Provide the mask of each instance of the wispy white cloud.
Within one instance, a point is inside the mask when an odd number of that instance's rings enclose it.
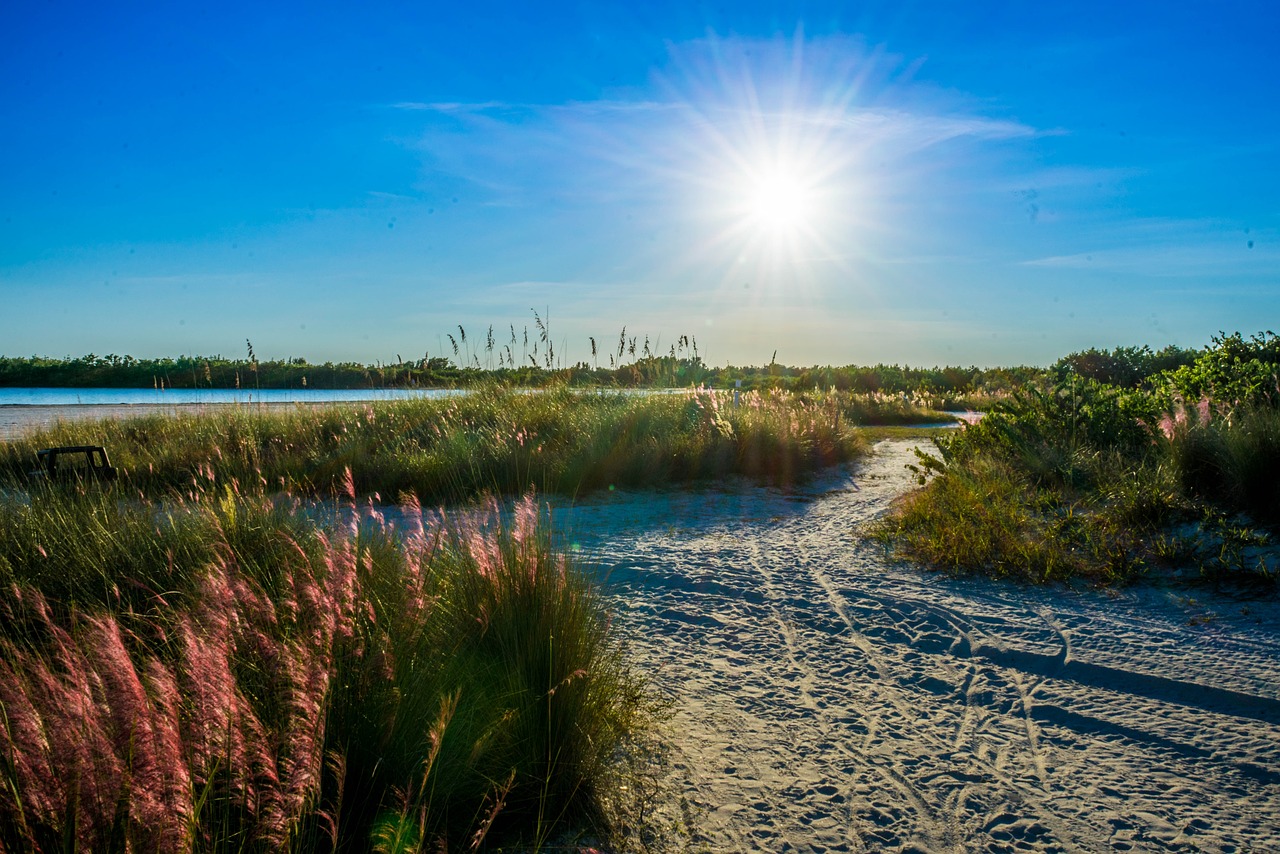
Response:
[[[407,194],[375,190],[370,190],[366,192],[368,198],[384,202],[404,202],[415,203],[421,201],[420,197]]]
[[[683,105],[677,103],[648,100],[601,99],[589,101],[571,101],[560,103],[511,102],[494,100],[470,102],[400,102],[387,105],[392,109],[404,111],[453,114],[519,112],[596,114],[600,113],[621,112],[630,113],[671,111],[683,109]]]
[[[1121,273],[1132,276],[1170,278],[1214,278],[1245,275],[1273,276],[1280,254],[1274,247],[1251,245],[1247,235],[1203,230],[1179,232],[1176,238],[1155,238],[1138,234],[1125,235],[1123,228],[1109,243],[1092,250],[1034,258],[1020,262],[1021,266],[1035,268]]]
[[[914,171],[904,159],[962,139],[979,145],[1023,141],[1054,133],[1007,118],[981,115],[964,98],[914,85],[909,78],[913,65],[850,39],[754,40],[712,38],[670,46],[669,66],[655,70],[649,87],[629,93],[611,93],[597,100],[547,104],[500,102],[399,102],[393,108],[449,118],[447,124],[427,121],[416,143],[430,172],[462,178],[489,193],[485,202],[510,205],[538,198],[622,199],[659,194],[689,204],[688,188],[715,182],[725,167],[747,169],[762,157],[803,158],[830,184],[851,178],[841,172],[874,161],[880,177]]]
[[[1083,188],[1102,189],[1112,188],[1126,181],[1143,174],[1145,170],[1135,167],[1061,165],[1027,170],[1016,170],[1001,179],[996,189],[1013,192],[1029,189],[1040,191]]]
[[[514,108],[528,105],[514,105],[499,101],[485,101],[483,102],[400,102],[387,105],[392,109],[417,112],[452,113],[471,113]]]
[[[548,111],[573,114],[634,113],[653,113],[676,112],[685,109],[685,105],[678,103],[653,100],[632,100],[602,99],[593,101],[574,101],[548,107]]]
[[[800,114],[794,120],[811,126],[843,129],[858,133],[874,133],[893,138],[912,137],[921,148],[963,137],[985,140],[1025,139],[1046,135],[1046,132],[1020,122],[969,115],[952,115],[927,112],[916,112],[900,109],[853,108],[834,114]]]

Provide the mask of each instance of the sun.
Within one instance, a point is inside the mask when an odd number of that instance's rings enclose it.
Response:
[[[812,193],[798,177],[786,170],[774,169],[754,176],[747,196],[747,209],[752,220],[767,231],[782,231],[798,229],[808,223],[813,207]]]
[[[818,214],[818,195],[815,181],[796,165],[791,163],[763,162],[744,170],[739,177],[739,213],[745,226],[759,238],[793,237],[802,232],[812,231]]]
[[[706,209],[714,215],[712,234],[698,248],[709,259],[719,259],[726,263],[721,274],[739,288],[753,289],[753,296],[802,288],[819,267],[838,255],[830,244],[841,207],[835,201],[829,158],[819,146],[810,151],[797,134],[784,134],[782,139],[765,139],[737,147],[725,140],[719,169],[709,169],[703,186],[716,203]]]

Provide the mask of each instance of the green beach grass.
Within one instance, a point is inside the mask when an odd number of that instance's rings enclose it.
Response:
[[[740,474],[783,485],[859,455],[866,446],[835,395],[753,392],[741,395],[735,407],[731,393],[708,391],[678,394],[583,393],[566,388],[530,393],[493,387],[445,400],[418,400],[280,410],[246,406],[199,414],[66,423],[0,446],[0,479],[22,483],[39,447],[85,444],[105,444],[129,486],[150,497],[185,492],[213,480],[245,490],[289,491],[311,495],[331,494],[341,489],[349,471],[357,491],[393,497],[410,492],[426,503],[467,501],[483,491],[516,496],[531,488],[568,495],[613,486],[648,487]]]

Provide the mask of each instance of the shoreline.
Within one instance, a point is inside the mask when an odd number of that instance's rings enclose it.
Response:
[[[276,409],[295,407],[309,408],[350,405],[360,401],[321,401],[307,402],[285,401],[264,401],[238,402],[113,403],[63,404],[0,404],[0,442],[20,439],[24,433],[38,429],[51,427],[60,421],[89,421],[126,418],[156,414],[167,415],[196,414],[207,411],[229,408]]]

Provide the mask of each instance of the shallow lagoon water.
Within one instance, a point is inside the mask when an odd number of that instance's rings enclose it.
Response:
[[[101,388],[0,388],[0,440],[16,438],[26,431],[51,426],[58,421],[87,420],[198,411],[208,407],[233,406],[310,406],[334,404],[419,399],[434,399],[468,393],[464,390],[443,389],[190,389]]]
[[[315,403],[379,401],[447,397],[461,392],[451,389],[163,389],[131,388],[0,388],[0,406],[176,405],[200,404]]]

